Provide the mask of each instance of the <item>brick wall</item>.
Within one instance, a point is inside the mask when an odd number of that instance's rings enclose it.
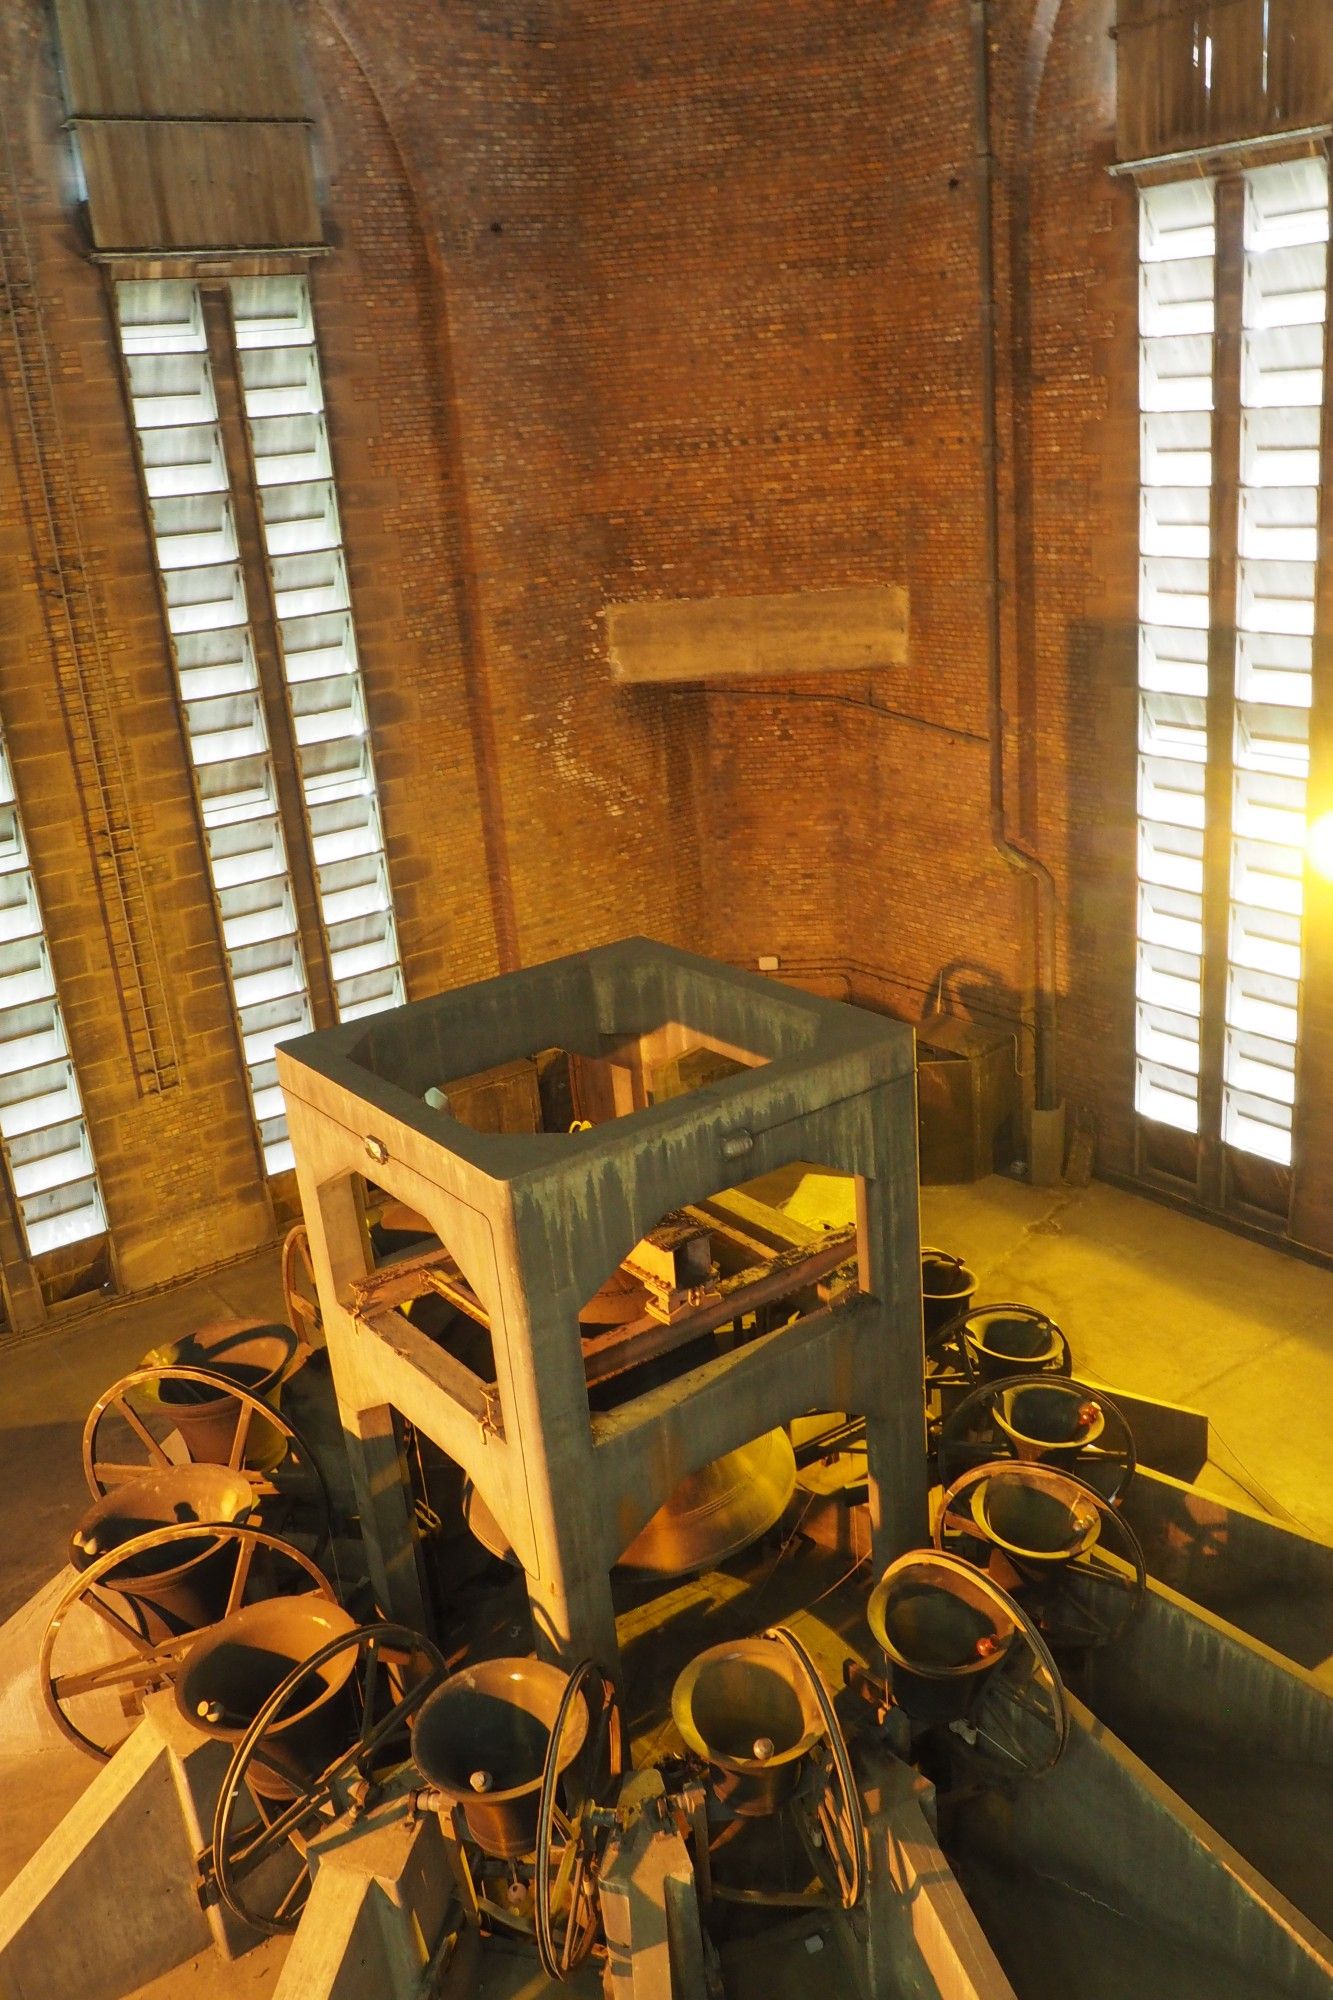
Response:
[[[775,952],[785,970],[917,1016],[941,983],[984,1017],[1015,1018],[1031,975],[1029,892],[990,844],[973,61],[967,0],[756,0],[720,12],[710,0],[474,0],[449,10],[388,0],[300,0],[333,251],[312,272],[330,423],[409,989],[417,994],[639,929],[741,961]],[[1133,230],[1128,196],[1107,179],[1113,111],[1109,0],[1079,9],[1038,1],[995,10],[1007,790],[1013,831],[1048,858],[1059,891],[1062,1085],[1098,1111],[1115,1162],[1128,1142],[1127,830],[1133,569],[1121,561],[1133,528]],[[44,13],[23,0],[1,29],[25,113],[15,132],[66,426],[81,455],[80,508],[124,700],[119,726],[186,1060],[180,1089],[145,1103],[127,1076],[50,685],[53,672],[13,482],[0,491],[0,573],[18,625],[20,666],[1,691],[125,1279],[140,1284],[239,1250],[271,1228],[252,1145],[101,281],[78,251]],[[706,692],[615,687],[606,664],[603,607],[633,597],[741,594],[882,581],[909,587],[912,637],[905,669]]]

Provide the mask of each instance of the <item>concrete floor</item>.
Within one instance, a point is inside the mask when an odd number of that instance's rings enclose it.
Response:
[[[1070,1338],[1076,1368],[1104,1382],[1190,1404],[1210,1416],[1214,1457],[1203,1481],[1225,1495],[1241,1491],[1332,1540],[1333,1530],[1333,1275],[1109,1187],[1041,1190],[994,1177],[970,1187],[930,1188],[922,1193],[922,1238],[964,1257],[979,1277],[979,1301],[1020,1300],[1050,1311]],[[153,1299],[105,1307],[52,1331],[0,1348],[6,1388],[0,1412],[1,1619],[13,1612],[60,1567],[71,1528],[88,1502],[78,1452],[84,1415],[96,1395],[151,1348],[211,1318],[242,1314],[280,1316],[276,1253],[269,1253]],[[44,1753],[42,1780],[34,1785],[32,1766],[5,1760],[5,1690],[0,1691],[0,1886],[9,1880],[86,1783],[91,1767],[72,1750]],[[278,1966],[265,1950],[229,1972],[210,1959],[175,1976],[169,1991],[237,1999],[266,1993]],[[846,1189],[807,1179],[788,1204],[808,1221],[840,1220]],[[16,1618],[10,1638],[29,1639]]]

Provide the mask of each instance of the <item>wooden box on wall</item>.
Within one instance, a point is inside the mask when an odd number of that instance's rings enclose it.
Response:
[[[1017,1132],[1018,1098],[1013,1033],[982,1027],[954,1017],[938,1017],[917,1028],[919,1159],[920,1179],[923,1185],[969,1182],[1008,1168],[1018,1153]]]

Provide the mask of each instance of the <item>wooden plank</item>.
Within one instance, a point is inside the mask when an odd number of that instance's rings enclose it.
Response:
[[[161,124],[82,124],[77,126],[94,244],[101,250],[167,250],[285,247],[315,244],[323,241],[308,131],[300,125]]]
[[[1230,5],[1214,5],[1208,22],[1212,38],[1212,86],[1209,94],[1208,117],[1210,135],[1220,142],[1267,130],[1268,100],[1265,85],[1263,0],[1232,0]]]
[[[720,1296],[668,1323],[648,1317],[584,1339],[586,1380],[592,1385],[675,1350],[764,1305],[782,1299],[826,1275],[856,1252],[856,1229],[825,1233],[814,1250],[799,1248],[776,1258],[757,1277],[743,1271],[718,1286]]]
[[[1148,158],[1180,150],[1228,143],[1328,120],[1333,113],[1333,38],[1327,0],[1180,0],[1120,0],[1117,9],[1117,148],[1120,159]]]
[[[1209,8],[1202,0],[1193,5],[1177,6],[1164,11],[1159,23],[1159,72],[1162,86],[1161,125],[1155,151],[1191,148],[1209,140],[1205,49]]]
[[[1158,103],[1160,83],[1157,59],[1157,0],[1120,0],[1117,9],[1117,153],[1122,160],[1147,157],[1153,149],[1152,142],[1160,122]]]
[[[289,0],[56,0],[55,13],[71,111],[75,114],[275,118],[303,116],[307,107],[300,53]]]
[[[709,1220],[720,1220],[724,1226],[739,1224],[764,1244],[767,1252],[816,1242],[823,1233],[788,1215],[783,1211],[757,1199],[738,1188],[719,1192],[706,1198],[696,1206]]]
[[[847,1359],[857,1337],[874,1338],[882,1328],[882,1306],[863,1294],[857,1294],[705,1362],[685,1375],[654,1387],[613,1410],[593,1413],[592,1428],[596,1449],[607,1454],[609,1483],[617,1478],[616,1467],[642,1453],[662,1450],[661,1433],[683,1425],[707,1441],[707,1455],[712,1458],[735,1446],[736,1411],[743,1410],[753,1436],[789,1419],[792,1407],[826,1407],[830,1364],[838,1354]]]
[[[1269,0],[1268,91],[1268,129],[1282,129],[1327,121],[1333,113],[1333,24],[1326,0]]]
[[[902,664],[907,658],[908,602],[906,589],[892,585],[859,586],[749,597],[643,601],[607,606],[606,616],[612,673],[616,680],[629,683],[689,682],[724,677],[754,678],[819,672],[866,671]]]

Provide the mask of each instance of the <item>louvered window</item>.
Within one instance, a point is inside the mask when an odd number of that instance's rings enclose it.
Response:
[[[1245,170],[1228,211],[1234,291],[1218,297],[1217,186],[1200,177],[1140,189],[1140,709],[1137,1108],[1144,1117],[1282,1169],[1290,1168],[1297,1092],[1310,711],[1313,698],[1329,214],[1328,168],[1324,158],[1306,157]],[[1230,326],[1224,407],[1218,407],[1216,321],[1225,306]],[[1236,530],[1224,549],[1214,546],[1213,515],[1221,495]],[[1224,463],[1215,458],[1215,439],[1236,439]]]
[[[404,996],[373,762],[331,463],[308,283],[294,277],[237,281],[231,287],[243,392],[318,893],[339,1018],[344,1020],[401,1002]]]
[[[29,1254],[34,1258],[104,1233],[106,1220],[77,1080],[66,1037],[7,753],[0,739],[0,1133]]]

